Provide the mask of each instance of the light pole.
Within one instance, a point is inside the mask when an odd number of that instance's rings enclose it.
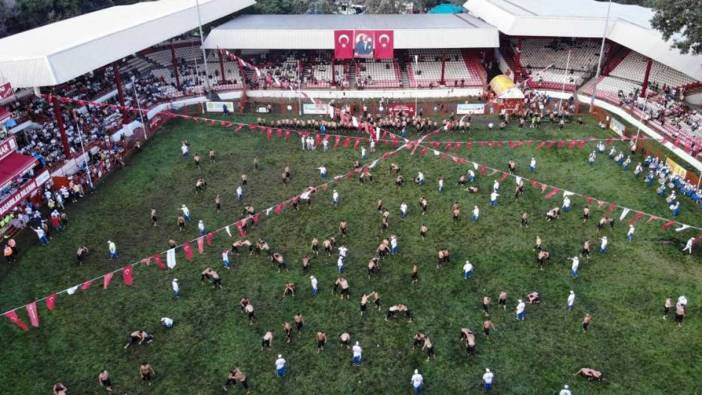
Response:
[[[418,95],[419,85],[415,78],[415,117],[418,113]],[[416,76],[417,75],[418,67],[418,59],[419,55],[415,53],[414,58],[414,64],[415,66],[413,72]]]
[[[596,95],[598,81],[601,71],[602,62],[604,49],[606,38],[609,22],[610,13],[612,4],[612,0],[609,0],[608,4],[607,11],[601,43],[600,50],[596,72],[595,78],[595,82],[593,88],[590,101],[590,112],[594,111],[593,110],[595,97]]]
[[[134,76],[133,75],[131,79],[132,83],[132,87],[135,98],[137,104],[138,112],[139,114],[145,141],[148,139],[147,132],[146,127],[147,129],[147,124],[145,123],[140,104],[140,102],[136,89],[136,80]]]
[[[571,55],[571,51],[569,48],[568,53],[566,67],[562,85],[560,102],[559,103],[559,116],[560,114],[562,119],[562,105],[565,87],[566,81],[568,77],[568,73],[569,65]]]
[[[94,187],[92,180],[91,172],[88,161],[89,155],[87,155],[84,146],[84,142],[82,129],[79,122],[76,121],[76,128],[78,132],[79,141],[81,146],[82,156],[84,156],[83,164],[85,168],[88,178],[89,185],[92,191]],[[74,111],[73,115],[75,120],[78,118],[75,113],[76,110],[72,110]]]
[[[206,52],[204,45],[204,37],[203,33],[201,16],[200,11],[200,7],[199,0],[195,0],[196,2],[196,8],[198,21],[198,25],[200,38],[201,48],[203,56],[204,67],[205,71],[205,87],[208,92],[210,90],[209,79],[209,68],[208,68]]]

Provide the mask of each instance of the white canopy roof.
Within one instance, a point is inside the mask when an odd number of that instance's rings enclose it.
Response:
[[[198,26],[196,0],[159,0],[139,3],[127,6],[116,6],[47,25],[14,35],[0,40],[0,76],[12,83],[13,87],[28,87],[51,86],[63,83],[139,51],[191,30]],[[202,23],[208,23],[254,4],[255,0],[199,0]]]
[[[246,15],[240,16],[212,30],[205,41],[205,49],[334,49],[334,30],[357,29],[382,30],[394,30],[394,47],[398,49],[443,48],[494,48],[499,46],[499,34],[496,28],[468,14],[377,15]]]
[[[497,27],[502,33],[512,36],[527,36],[601,38],[605,29],[605,25],[608,3],[592,0],[561,0],[555,1],[533,0],[468,0],[464,6],[472,14]],[[702,56],[683,55],[676,49],[671,48],[671,43],[664,40],[661,33],[651,26],[650,21],[654,14],[650,8],[612,3],[609,23],[606,30],[606,37],[611,40],[698,80],[702,80]]]

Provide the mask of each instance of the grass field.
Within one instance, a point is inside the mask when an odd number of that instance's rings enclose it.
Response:
[[[234,256],[232,271],[222,269],[220,253],[233,242],[222,232],[212,247],[189,263],[179,253],[178,266],[172,271],[138,267],[133,287],[125,287],[117,277],[108,291],[99,286],[72,296],[61,295],[53,313],[40,306],[41,328],[23,333],[8,322],[0,326],[0,394],[48,394],[54,382],[65,382],[72,394],[99,393],[96,376],[101,368],[110,370],[116,393],[200,394],[221,393],[228,369],[236,365],[248,374],[253,393],[410,393],[409,378],[416,367],[424,374],[426,394],[478,393],[483,370],[488,366],[495,374],[495,393],[554,394],[567,382],[575,393],[688,394],[702,391],[702,368],[698,362],[702,344],[699,303],[702,274],[699,258],[679,252],[689,232],[661,231],[659,224],[639,223],[634,241],[627,243],[625,222],[608,231],[611,250],[582,264],[578,280],[571,279],[566,258],[577,253],[584,239],[596,240],[597,208],[590,223],[580,221],[583,199],[574,198],[574,210],[552,224],[542,218],[547,209],[560,204],[560,195],[549,202],[527,184],[523,199],[512,201],[513,179],[504,183],[498,208],[489,208],[487,192],[471,196],[454,184],[466,168],[432,157],[411,156],[405,150],[393,158],[409,181],[421,169],[428,183],[420,188],[410,182],[399,190],[393,184],[385,161],[374,171],[375,183],[363,186],[354,179],[336,185],[343,203],[336,209],[330,203],[331,190],[317,194],[311,209],[288,210],[265,219],[250,232],[249,239],[263,238],[286,257],[291,271],[279,273],[267,258]],[[347,172],[359,152],[347,149],[310,153],[299,150],[299,140],[269,142],[259,135],[175,120],[166,126],[125,169],[111,176],[88,198],[69,209],[70,225],[47,246],[25,248],[16,265],[2,268],[0,303],[1,310],[25,303],[167,248],[167,239],[185,240],[198,236],[194,222],[181,234],[175,224],[178,206],[187,204],[195,221],[202,218],[211,230],[235,221],[244,206],[233,198],[241,172],[249,175],[246,202],[263,209],[319,182],[317,167],[325,162],[331,175]],[[588,149],[558,150],[475,148],[460,155],[501,169],[513,158],[526,177],[529,157],[536,154],[540,181],[667,217],[670,213],[661,197],[603,155],[593,167],[586,164]],[[353,294],[350,302],[331,295],[330,287],[336,277],[336,257],[321,256],[312,262],[312,272],[320,281],[321,294],[313,299],[300,263],[312,239],[336,235],[339,220],[349,221],[347,277]],[[460,328],[469,327],[478,332],[484,318],[480,307],[483,294],[496,298],[501,289],[511,294],[506,313],[493,306],[491,318],[498,328],[488,340],[478,333],[476,357],[468,357],[458,338]],[[554,129],[494,132],[476,131],[462,139],[610,137],[588,118],[586,126],[560,132]],[[384,312],[372,311],[361,320],[358,305],[361,292],[380,291],[385,306],[403,302],[413,310],[415,321],[384,321]],[[179,146],[184,138],[203,156],[211,146],[219,153],[214,166],[204,159],[202,172],[210,186],[205,193],[196,195],[192,188],[199,173],[192,162],[180,159]],[[388,232],[400,236],[401,254],[384,260],[382,273],[369,281],[365,265]],[[688,317],[682,329],[661,318],[664,297],[687,295],[691,302]],[[335,338],[345,330],[365,348],[362,367],[351,367],[351,351],[341,348]],[[536,290],[542,293],[542,304],[528,307],[527,321],[517,322],[513,314],[516,299]],[[428,334],[434,342],[437,358],[429,362],[411,346],[415,330]],[[282,324],[298,312],[304,314],[307,327],[288,344],[283,343]],[[122,350],[129,332],[142,328],[156,335],[155,343]],[[532,248],[537,233],[553,256],[544,272],[536,268]],[[199,273],[205,266],[213,266],[223,277],[224,289],[216,290],[200,282]],[[248,295],[257,309],[258,323],[250,326],[238,307],[239,297]],[[374,202],[381,197],[392,212],[390,230],[383,234]],[[137,370],[141,361],[149,361],[158,373],[151,388],[140,383]],[[603,371],[607,381],[592,384],[572,375],[582,366]],[[684,199],[680,220],[695,225],[702,224],[701,212]],[[279,352],[289,361],[289,376],[275,379],[273,362]],[[434,257],[439,246],[451,249],[452,263],[437,271]],[[273,351],[260,352],[260,337],[270,328],[276,333]],[[73,254],[80,243],[92,249],[86,265],[76,266]],[[316,354],[314,332],[324,330],[331,340],[322,354]],[[106,259],[106,240],[115,240],[121,255],[117,264]],[[464,282],[460,267],[469,258],[477,269],[473,279]],[[449,208],[455,200],[463,205],[463,220],[453,224]],[[284,282],[298,283],[298,297],[281,299]],[[180,279],[183,297],[173,301],[169,283],[174,276]],[[278,176],[286,164],[292,167],[292,183],[284,188]],[[579,324],[587,311],[594,317],[590,333],[584,335]],[[411,286],[408,276],[413,263],[420,265],[420,283]],[[572,288],[578,294],[574,311],[566,313],[566,297]],[[476,225],[468,219],[473,204],[481,205],[481,219]],[[158,325],[163,315],[175,319],[175,327],[167,332]],[[158,228],[150,227],[149,210],[156,207],[161,218]],[[399,205],[403,199],[411,206],[408,219],[399,220]],[[429,213],[422,217],[417,202],[422,194],[429,200]],[[532,216],[529,229],[519,227],[519,215],[525,210]],[[495,177],[477,177],[481,191],[488,191]],[[446,178],[447,189],[439,195],[435,183],[440,174]],[[421,222],[429,226],[429,237],[423,242],[417,233]],[[214,211],[214,194],[223,194],[223,212]],[[262,168],[254,172],[253,157],[258,157]]]

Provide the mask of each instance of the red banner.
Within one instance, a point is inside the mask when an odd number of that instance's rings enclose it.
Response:
[[[123,280],[124,284],[128,286],[131,286],[133,282],[133,272],[132,274],[133,269],[131,265],[126,265],[128,266],[125,266],[122,272]]]
[[[153,260],[159,269],[165,269],[166,267],[166,266],[159,255],[155,255],[153,258]]]
[[[186,260],[191,261],[192,261],[193,257],[193,251],[189,241],[187,241],[183,243],[183,250]]]
[[[56,302],[57,296],[55,293],[50,295],[46,298],[46,304],[47,310],[51,311],[55,309],[56,305]]]
[[[27,324],[20,319],[15,310],[11,310],[13,311],[9,311],[4,314],[8,319],[19,327],[24,331],[28,331],[28,327]]]
[[[334,39],[335,43],[334,47],[335,51],[335,59],[352,59],[354,56],[354,52],[353,39],[354,35],[352,30],[336,30],[334,33]]]
[[[374,43],[375,51],[375,59],[393,59],[394,55],[394,32],[391,30],[382,30],[380,31],[375,31],[375,45]]]
[[[36,302],[32,302],[32,303],[26,305],[26,308],[30,322],[33,327],[39,327],[40,325],[39,316],[38,314]]]
[[[410,116],[414,116],[416,109],[415,105],[412,103],[408,104],[398,103],[388,104],[387,108],[388,112],[393,114],[404,113]]]
[[[0,84],[0,100],[8,98],[14,95],[12,87],[10,83],[11,82],[6,82],[2,84]]]
[[[109,286],[113,277],[113,273],[108,273],[104,275],[103,280],[103,289],[107,289]]]

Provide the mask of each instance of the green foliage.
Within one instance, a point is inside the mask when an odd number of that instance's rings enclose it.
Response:
[[[674,43],[674,47],[679,49],[683,53],[702,54],[702,8],[699,1],[695,0],[657,0],[655,4],[656,13],[651,22],[654,27],[661,31],[666,40],[673,38]],[[682,32],[682,37],[678,34]]]
[[[117,394],[219,394],[228,369],[236,365],[248,374],[255,394],[409,393],[409,378],[416,367],[424,373],[427,394],[477,393],[483,368],[490,367],[496,374],[496,393],[553,394],[567,382],[577,394],[646,394],[699,392],[702,369],[698,361],[702,346],[700,312],[695,296],[702,292],[700,257],[680,254],[680,246],[691,232],[663,232],[656,223],[639,222],[634,242],[625,241],[626,223],[607,231],[611,251],[582,263],[579,279],[571,280],[565,258],[577,253],[583,240],[597,237],[594,221],[604,212],[593,207],[593,220],[585,225],[579,217],[583,199],[573,199],[574,211],[551,224],[542,219],[546,210],[560,203],[559,196],[548,202],[527,183],[525,196],[516,202],[511,196],[513,180],[503,182],[499,208],[489,208],[487,193],[495,177],[477,177],[481,194],[468,194],[454,183],[465,168],[434,157],[403,152],[392,158],[409,180],[420,170],[428,177],[426,186],[405,185],[400,190],[393,185],[386,161],[373,171],[375,182],[364,186],[354,179],[336,185],[343,204],[333,209],[329,191],[316,193],[312,207],[271,216],[250,230],[249,239],[263,238],[285,256],[291,271],[278,273],[268,258],[243,255],[232,257],[232,271],[223,270],[219,255],[233,241],[222,232],[205,252],[187,263],[179,252],[176,270],[163,272],[154,267],[136,267],[134,285],[126,288],[117,277],[107,291],[98,284],[73,296],[60,295],[56,311],[48,312],[40,305],[41,327],[24,334],[7,322],[0,323],[0,394],[45,394],[54,382],[62,381],[76,394],[100,393],[95,377],[101,368],[110,370]],[[192,239],[198,234],[193,223],[181,234],[175,224],[177,206],[188,204],[194,220],[203,219],[210,230],[235,221],[244,206],[232,197],[241,172],[249,176],[245,202],[261,210],[319,182],[317,167],[324,162],[332,175],[346,172],[359,152],[347,149],[310,153],[300,151],[298,140],[268,142],[260,134],[174,120],[123,169],[103,182],[94,194],[69,209],[70,225],[46,247],[22,245],[18,264],[0,266],[0,310],[23,303],[165,249],[167,239]],[[630,173],[602,155],[593,167],[586,163],[588,149],[475,148],[460,155],[501,168],[509,158],[518,161],[517,174],[529,176],[526,166],[532,154],[538,161],[536,179],[664,216],[669,212],[664,201]],[[320,281],[321,294],[314,300],[309,295],[309,278],[301,271],[300,258],[309,252],[310,239],[334,236],[341,219],[349,221],[349,237],[343,241],[350,249],[347,274],[353,292],[350,302],[331,296],[330,287],[337,275],[334,259],[321,255],[312,261],[312,271]],[[486,131],[487,118],[474,118],[475,131],[465,135],[447,135],[441,139],[543,139],[610,136],[587,117],[585,126],[557,129]],[[511,294],[507,312],[493,306],[491,319],[498,327],[488,340],[479,334],[477,355],[468,358],[457,337],[462,326],[478,331],[483,319],[480,297],[505,289]],[[384,321],[383,313],[371,309],[364,320],[357,309],[361,292],[380,291],[384,306],[404,302],[414,310],[415,322]],[[365,266],[382,237],[398,234],[402,254],[384,260],[381,275],[368,280]],[[663,298],[683,294],[691,298],[690,313],[682,329],[661,318]],[[515,322],[512,310],[516,298],[534,290],[542,292],[543,304],[529,307],[526,322]],[[190,140],[193,153],[217,149],[217,164],[203,160],[202,172],[179,154],[181,140]],[[335,338],[346,330],[364,347],[364,366],[351,368],[351,352],[340,347]],[[415,331],[425,331],[435,343],[436,359],[429,362],[410,346]],[[306,316],[306,328],[287,345],[283,341],[281,326],[298,312]],[[122,350],[128,332],[143,328],[156,335],[154,344]],[[552,254],[551,263],[543,272],[535,267],[532,246],[537,233]],[[200,281],[199,272],[209,265],[221,274],[225,289],[215,290]],[[258,322],[250,326],[236,304],[242,294],[250,297],[257,310]],[[594,384],[572,376],[581,366],[602,370],[608,381]],[[139,382],[137,368],[141,361],[149,361],[158,372],[152,388]],[[389,232],[381,232],[374,202],[381,197],[391,213]],[[290,363],[290,375],[281,381],[273,376],[273,360],[281,352]],[[698,225],[702,220],[699,208],[685,200],[680,220]],[[439,246],[451,249],[452,263],[440,270],[435,269],[435,251]],[[259,351],[260,337],[271,328],[276,336],[272,353]],[[331,340],[323,353],[316,354],[314,331],[325,330]],[[83,243],[92,250],[84,266],[76,266],[73,253]],[[107,239],[115,240],[121,255],[117,263],[105,258]],[[463,281],[460,267],[467,258],[477,267],[474,279]],[[294,298],[281,299],[283,283],[296,281],[299,294]],[[450,219],[450,204],[459,200],[465,217],[456,224]],[[582,334],[579,321],[587,311],[595,317],[589,335]],[[473,204],[481,205],[482,219],[475,225],[466,218]],[[173,301],[169,283],[173,277],[179,278],[183,296]],[[202,174],[209,183],[207,192],[195,194],[194,180]],[[566,314],[565,301],[571,288],[577,295],[575,311]],[[412,263],[420,265],[420,282],[413,286],[408,281]],[[400,221],[397,207],[403,199],[410,205],[410,217]],[[280,182],[280,171],[291,165],[292,181],[286,188]],[[175,319],[175,328],[165,331],[157,323],[163,315]],[[525,210],[532,216],[529,229],[519,228],[519,215]],[[429,200],[429,213],[422,217],[417,202],[422,194]],[[149,209],[158,209],[159,227],[150,226]],[[223,198],[222,213],[215,212],[213,200],[218,192]],[[446,190],[441,194],[435,189],[438,176],[446,177]],[[430,227],[427,241],[417,235],[421,222]],[[254,156],[260,160],[261,170],[251,168]],[[382,145],[372,158],[391,148]],[[254,116],[237,119],[248,124]]]

